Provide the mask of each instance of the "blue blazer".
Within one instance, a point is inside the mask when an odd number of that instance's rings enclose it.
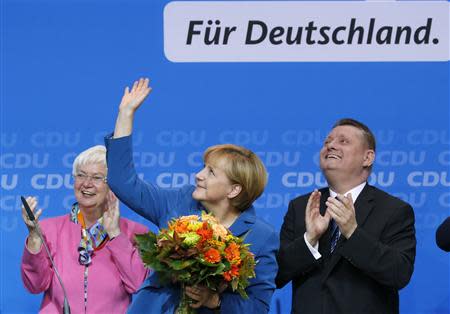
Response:
[[[132,158],[132,140],[130,136],[117,139],[105,138],[107,150],[108,184],[117,197],[130,208],[156,225],[160,228],[166,228],[170,219],[186,215],[199,215],[205,208],[197,201],[192,198],[192,193],[196,187],[189,185],[176,189],[163,189],[143,181],[137,175]],[[252,278],[246,290],[250,299],[244,299],[237,293],[227,290],[221,294],[221,312],[226,313],[267,313],[275,287],[275,277],[278,269],[276,255],[279,245],[278,236],[273,227],[257,217],[254,208],[250,207],[241,214],[229,229],[236,236],[241,236],[248,232],[245,242],[250,244],[250,250],[255,256],[257,262],[255,270],[256,278]],[[145,281],[134,297],[128,313],[173,313],[180,300],[180,288],[176,286],[164,286],[160,284],[156,273],[152,273]],[[201,308],[198,313],[208,313],[213,311],[206,308]]]

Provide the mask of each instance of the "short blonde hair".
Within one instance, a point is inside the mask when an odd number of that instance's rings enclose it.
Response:
[[[77,174],[79,167],[88,164],[99,164],[104,165],[107,170],[106,155],[106,150],[105,146],[101,145],[97,145],[92,147],[91,147],[84,151],[79,154],[75,159],[73,165],[72,174],[75,175]]]
[[[255,200],[262,194],[267,183],[267,172],[260,158],[253,152],[243,147],[232,144],[223,144],[209,147],[204,154],[204,158],[205,162],[216,160],[223,160],[224,169],[223,169],[232,184],[239,184],[242,188],[241,192],[236,197],[231,200],[231,205],[240,210],[243,211],[250,207]]]

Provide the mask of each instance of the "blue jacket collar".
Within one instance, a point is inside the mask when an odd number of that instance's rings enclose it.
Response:
[[[234,236],[240,236],[247,232],[247,231],[252,227],[256,220],[256,214],[255,210],[253,206],[250,207],[240,214],[240,215],[232,225],[231,224],[230,230]]]

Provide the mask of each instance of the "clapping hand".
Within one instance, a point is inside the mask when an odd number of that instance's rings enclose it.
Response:
[[[355,210],[352,197],[349,192],[346,196],[342,195],[338,195],[336,200],[336,198],[329,197],[326,203],[327,207],[327,213],[329,212],[331,216],[336,222],[339,228],[342,235],[347,239],[351,236],[357,227],[356,217]]]
[[[121,232],[120,227],[120,217],[119,202],[117,198],[112,191],[109,191],[107,198],[107,207],[103,214],[103,225],[108,235],[111,239],[118,236]]]
[[[328,210],[323,217],[320,213],[320,201],[321,193],[316,189],[310,196],[307,204],[305,214],[306,234],[306,238],[311,245],[315,246],[317,242],[327,229],[331,218]]]

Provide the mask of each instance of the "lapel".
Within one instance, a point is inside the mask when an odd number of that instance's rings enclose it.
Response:
[[[374,198],[374,192],[373,187],[367,184],[366,185],[357,199],[355,203],[355,208],[356,218],[358,226],[362,226],[366,220],[373,208],[374,204],[373,202]]]
[[[373,200],[374,198],[373,189],[370,185],[366,184],[366,185],[358,197],[354,205],[355,209],[356,220],[358,225],[358,227],[362,227],[373,208],[374,205]],[[329,241],[323,244],[326,246],[325,257],[330,260],[326,268],[325,275],[323,279],[324,281],[327,279],[331,272],[342,257],[339,253],[339,248],[346,240],[344,236],[341,236],[338,241],[334,254],[330,255],[330,230],[328,230],[326,234],[325,239]]]
[[[322,256],[328,256],[330,251],[330,238],[331,236],[329,228],[328,229],[325,233],[319,240],[319,251]],[[325,203],[328,198],[330,195],[329,188],[325,188],[320,190],[321,194],[320,205],[320,214],[324,217],[327,207]]]

